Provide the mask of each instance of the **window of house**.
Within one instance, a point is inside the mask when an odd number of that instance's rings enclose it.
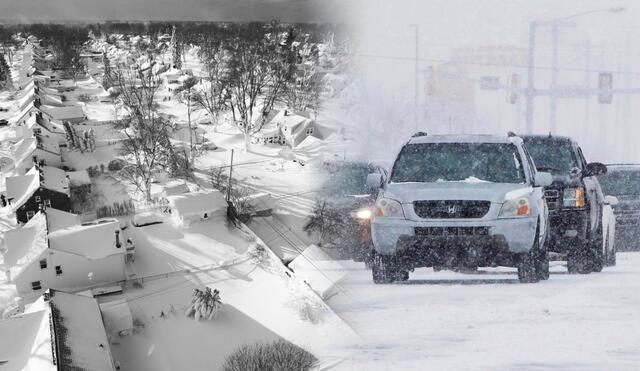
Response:
[[[47,261],[46,259],[42,259],[38,262],[40,263],[40,268],[42,269],[46,269],[47,267]]]
[[[32,288],[32,290],[37,291],[42,289],[41,282],[39,281],[33,281],[35,282],[31,282]]]
[[[44,202],[44,205],[47,207],[51,207],[51,203],[50,199],[46,199]]]
[[[309,127],[311,128],[307,128],[306,131],[306,135],[312,135],[313,133],[313,127]]]
[[[39,196],[35,196],[35,202],[41,202],[41,197]]]
[[[35,215],[35,212],[33,211],[27,211],[27,218],[30,219]]]
[[[61,275],[63,272],[61,266],[55,266],[56,275]]]

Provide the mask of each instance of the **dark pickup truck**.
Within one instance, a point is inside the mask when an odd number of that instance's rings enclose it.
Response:
[[[616,254],[604,243],[603,222],[603,209],[605,205],[605,199],[597,177],[607,173],[606,165],[599,163],[587,163],[580,147],[576,141],[568,137],[545,135],[527,135],[522,137],[538,171],[550,172],[553,176],[553,183],[543,191],[548,206],[550,229],[548,244],[549,251],[566,257],[568,272],[573,273],[587,273],[599,271],[609,262],[616,261],[610,254]]]

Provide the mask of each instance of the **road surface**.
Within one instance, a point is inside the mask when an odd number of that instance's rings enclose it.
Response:
[[[405,284],[373,285],[369,271],[360,263],[344,263],[349,272],[342,285],[347,294],[333,297],[328,304],[364,338],[362,345],[353,350],[352,357],[339,366],[342,370],[640,370],[640,252],[618,253],[618,265],[590,275],[569,275],[561,262],[553,262],[551,280],[535,284],[519,284],[514,269],[504,268],[484,269],[476,274],[462,274],[445,271],[436,273],[429,269],[417,269]]]

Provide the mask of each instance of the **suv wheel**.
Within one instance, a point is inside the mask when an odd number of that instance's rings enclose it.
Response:
[[[536,263],[536,272],[540,280],[548,280],[550,276],[549,268],[548,245],[548,238],[545,239],[544,247],[538,249],[535,255]]]
[[[572,246],[569,251],[567,257],[567,267],[568,273],[573,274],[587,274],[591,273],[591,269],[592,253],[590,250],[591,245],[588,241],[581,240],[576,246]]]
[[[601,272],[605,264],[606,249],[602,226],[596,231],[596,237],[591,241],[590,258],[589,264],[591,272]]]
[[[525,253],[521,253],[518,258],[517,268],[519,281],[522,283],[534,283],[540,281],[540,273],[539,275],[540,264],[539,227],[538,226],[534,239],[534,243],[530,251]],[[548,258],[547,263],[548,265]]]
[[[391,255],[385,255],[374,253],[372,264],[372,276],[374,284],[383,284],[392,283],[396,278],[395,256]]]

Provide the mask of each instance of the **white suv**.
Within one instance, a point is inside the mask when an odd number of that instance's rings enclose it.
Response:
[[[546,245],[548,211],[543,196],[543,187],[552,184],[551,174],[537,171],[521,139],[513,135],[503,137],[482,135],[466,136],[429,136],[419,132],[405,144],[396,159],[389,179],[384,179],[378,174],[369,174],[368,185],[381,187],[372,218],[372,237],[375,251],[372,267],[374,283],[388,283],[398,280],[408,280],[410,270],[420,267],[475,269],[480,266],[517,266],[520,282],[535,282],[549,277],[549,266]]]

